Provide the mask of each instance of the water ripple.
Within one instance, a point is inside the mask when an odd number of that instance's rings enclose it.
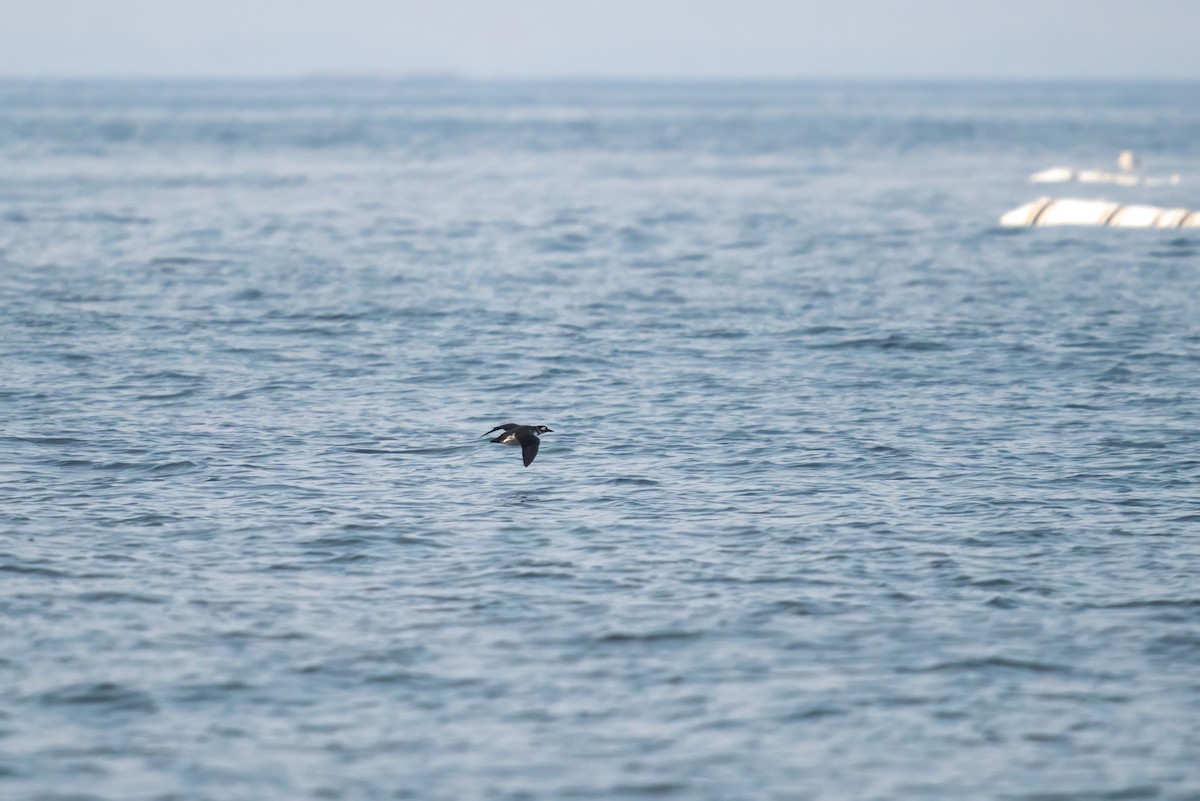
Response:
[[[0,82],[0,343],[5,369],[0,395],[0,798],[506,799],[617,798],[1188,798],[1194,796],[1200,492],[1196,237],[1168,231],[1000,230],[993,220],[1028,199],[1025,176],[1071,153],[1101,160],[1134,147],[1168,171],[1199,175],[1200,99],[1193,85],[484,83],[434,80]],[[550,426],[532,465],[478,435],[508,420]],[[1184,183],[1160,201],[1193,206]]]

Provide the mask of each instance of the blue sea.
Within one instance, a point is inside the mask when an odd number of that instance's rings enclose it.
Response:
[[[1200,799],[1200,231],[999,228],[998,216],[1047,192],[1200,208],[1200,84],[508,82],[313,78],[287,81],[1,81],[0,96],[0,797],[17,801],[174,801],[659,799],[1108,801]],[[1177,187],[1031,187],[1028,174],[1054,166],[1111,168],[1124,149],[1136,151],[1149,175],[1183,175]],[[550,426],[533,465],[479,435],[508,421]]]

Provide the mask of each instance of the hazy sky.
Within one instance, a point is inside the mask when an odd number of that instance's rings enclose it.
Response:
[[[1155,78],[1200,79],[1200,0],[723,0],[206,0],[0,0],[0,75],[33,76],[267,76],[318,73],[374,73],[451,72],[477,76],[752,77],[844,77]]]

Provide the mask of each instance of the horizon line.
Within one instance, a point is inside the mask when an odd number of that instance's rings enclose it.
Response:
[[[691,84],[873,83],[878,84],[929,83],[961,84],[981,83],[1040,84],[1200,84],[1200,77],[1159,75],[1133,76],[1069,75],[1043,76],[1013,75],[989,75],[959,76],[843,74],[813,75],[739,75],[719,74],[707,75],[651,74],[641,75],[590,73],[526,74],[485,74],[437,70],[389,71],[318,70],[300,72],[221,74],[155,72],[82,74],[70,73],[9,73],[0,71],[0,81],[61,82],[227,82],[231,83],[319,81],[338,82],[451,83],[599,83],[622,84],[653,83],[686,85]]]

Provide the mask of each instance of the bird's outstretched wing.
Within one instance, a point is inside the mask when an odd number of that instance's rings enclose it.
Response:
[[[481,438],[485,437],[494,432],[499,430],[510,431],[518,427],[518,424],[512,423],[505,423],[494,428],[482,435]]]
[[[530,432],[523,431],[516,435],[521,446],[524,467],[528,467],[537,455],[540,445],[540,440],[537,435]]]

